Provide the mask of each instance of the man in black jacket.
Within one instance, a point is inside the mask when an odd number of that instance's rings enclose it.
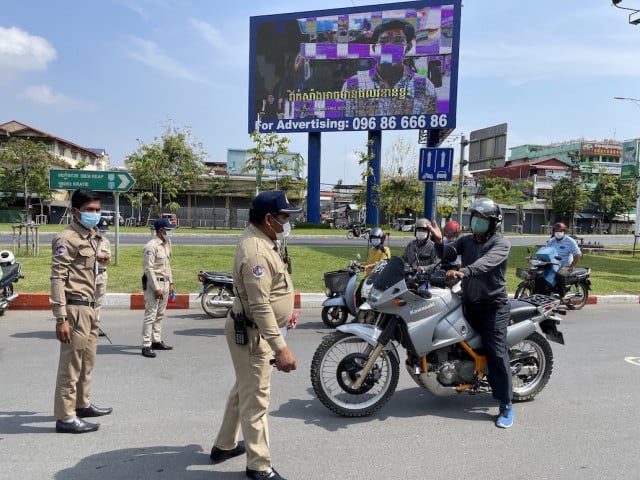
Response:
[[[462,299],[465,316],[476,331],[481,334],[486,355],[489,372],[488,378],[494,398],[500,401],[499,415],[495,426],[502,428],[508,428],[513,424],[514,412],[512,404],[512,386],[510,364],[506,342],[507,328],[510,316],[509,300],[506,289],[506,272],[510,249],[510,242],[496,229],[503,219],[500,207],[493,201],[487,198],[479,198],[467,209],[471,215],[470,224],[472,235],[465,235],[449,243],[461,256],[463,267],[458,270],[449,270],[446,275],[447,281],[462,278]],[[441,257],[443,253],[442,232],[433,221],[430,228],[437,255]]]

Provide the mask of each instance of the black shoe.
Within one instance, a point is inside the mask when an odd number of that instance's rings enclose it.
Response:
[[[64,422],[60,420],[56,420],[56,433],[74,433],[76,434],[97,431],[100,425],[87,422],[81,419],[76,417],[70,422]]]
[[[211,459],[214,464],[222,462],[245,453],[245,445],[244,441],[239,441],[236,447],[232,449],[228,450],[223,450],[213,446],[210,456]]]
[[[287,480],[282,477],[279,474],[276,470],[272,468],[273,469],[262,471],[252,470],[246,467],[246,476],[253,479],[258,480]]]
[[[104,331],[103,332],[101,328],[99,328],[99,337],[105,337],[106,335],[106,333]]]
[[[152,349],[151,347],[143,347],[142,350],[142,356],[150,358],[154,358],[156,357],[156,353]]]
[[[113,408],[110,407],[106,408],[99,408],[92,404],[90,404],[87,408],[76,409],[76,415],[81,418],[96,417],[112,414]]]
[[[172,350],[173,348],[172,346],[168,345],[163,341],[159,341],[161,342],[154,342],[151,344],[151,348],[155,350]]]

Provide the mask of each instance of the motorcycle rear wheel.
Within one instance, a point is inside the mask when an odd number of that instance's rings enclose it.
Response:
[[[335,328],[346,323],[349,314],[347,308],[343,306],[328,306],[322,308],[321,315],[322,320],[326,326],[331,328]]]
[[[353,239],[354,237],[353,231],[351,230],[349,230],[346,235],[347,239]]]
[[[584,282],[579,282],[579,283],[568,286],[567,290],[567,294],[572,296],[568,301],[568,305],[569,309],[574,310],[578,310],[583,308],[586,304],[588,300],[588,288]]]
[[[8,285],[2,289],[2,294],[4,298],[9,298],[14,292],[13,288],[13,284]],[[4,315],[6,308],[1,308],[0,311],[0,316]]]
[[[315,352],[311,366],[311,381],[315,394],[325,407],[341,416],[350,417],[368,416],[384,406],[395,391],[399,377],[399,366],[397,358],[389,351],[383,349],[372,370],[358,390],[352,388],[358,373],[367,361],[372,348],[366,341],[356,336],[339,332],[335,332],[326,336]]]
[[[517,287],[514,296],[515,300],[522,297],[529,296],[533,294],[533,289],[531,285],[527,282],[521,282]]]
[[[223,300],[224,301],[229,301],[233,300],[234,295],[230,288],[226,286],[222,287],[219,285],[211,284],[205,288],[201,298],[201,305],[205,313],[212,318],[221,318],[226,317],[229,307],[224,307],[211,305],[211,302]]]
[[[530,335],[509,349],[510,364],[512,373],[512,381],[513,401],[517,402],[530,400],[543,390],[548,382],[552,372],[553,366],[553,353],[550,344],[539,332],[535,332]]]

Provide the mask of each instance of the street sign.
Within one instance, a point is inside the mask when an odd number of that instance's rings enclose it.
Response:
[[[453,159],[453,148],[423,148],[420,150],[419,179],[422,181],[451,181],[452,177]]]
[[[97,191],[126,192],[130,190],[135,182],[133,178],[129,173],[121,171],[98,171],[67,169],[63,170],[51,169],[49,172],[49,181],[50,189],[57,190],[66,190],[87,189]]]

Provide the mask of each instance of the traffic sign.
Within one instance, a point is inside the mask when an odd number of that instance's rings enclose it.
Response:
[[[51,189],[56,190],[74,190],[83,188],[98,191],[125,192],[130,190],[135,182],[133,178],[128,172],[120,171],[98,171],[67,169],[60,170],[51,169],[49,172],[49,184]]]
[[[453,148],[422,148],[420,151],[419,178],[422,181],[451,181],[452,177],[453,159]]]

